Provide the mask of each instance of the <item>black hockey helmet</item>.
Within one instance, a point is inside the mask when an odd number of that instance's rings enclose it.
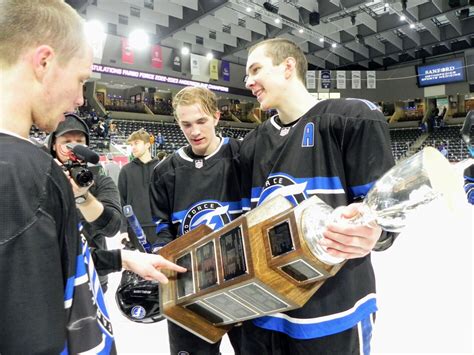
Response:
[[[146,280],[134,273],[127,270],[123,271],[121,281],[116,292],[116,301],[119,309],[126,318],[132,321],[142,323],[152,323],[160,321],[164,319],[161,313],[159,294],[159,282]]]

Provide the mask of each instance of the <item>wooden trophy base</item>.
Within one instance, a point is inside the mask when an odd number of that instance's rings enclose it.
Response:
[[[163,247],[160,251],[160,255],[188,269],[184,274],[169,273],[169,285],[161,285],[161,308],[164,316],[184,328],[211,343],[218,342],[234,323],[279,312],[283,312],[302,307],[322,285],[326,278],[333,276],[344,264],[328,265],[320,261],[312,254],[303,237],[300,225],[301,214],[308,202],[294,208],[284,197],[278,196],[233,221],[217,231],[212,231],[208,226],[201,226]]]

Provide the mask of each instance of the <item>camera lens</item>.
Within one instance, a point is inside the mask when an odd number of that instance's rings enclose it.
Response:
[[[91,171],[86,168],[82,167],[73,167],[70,172],[72,177],[77,184],[78,186],[85,187],[89,186],[93,181],[93,175]]]

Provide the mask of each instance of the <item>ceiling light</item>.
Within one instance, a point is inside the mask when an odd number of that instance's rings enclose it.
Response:
[[[332,43],[331,46],[332,48],[336,48],[337,46],[337,44],[336,43]]]
[[[299,32],[301,34],[305,31],[303,29],[299,29],[298,33]]]
[[[414,29],[416,27],[415,24],[412,23],[412,25],[411,23],[409,27],[412,29]]]
[[[280,19],[279,18],[275,18],[274,21],[274,22],[278,24],[279,22],[280,24]]]
[[[86,22],[84,27],[86,34],[88,38],[92,37],[97,36],[98,33],[101,34],[105,33],[104,25],[100,21],[96,20],[91,20]]]
[[[400,17],[400,21],[405,21],[406,19],[407,18],[403,15],[401,16]]]
[[[209,60],[213,59],[214,57],[212,53],[213,52],[210,52],[206,54],[206,58]]]
[[[319,42],[322,42],[320,43],[324,42],[324,38],[322,36],[319,40]]]
[[[129,35],[129,44],[132,48],[140,50],[145,48],[149,46],[149,38],[148,34],[144,31],[140,29],[137,29],[132,31]]]
[[[182,47],[181,52],[181,54],[186,55],[188,55],[190,51],[188,47]]]
[[[246,7],[246,12],[250,12],[253,10],[249,7]]]

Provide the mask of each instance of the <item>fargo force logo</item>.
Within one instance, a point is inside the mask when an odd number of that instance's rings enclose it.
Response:
[[[226,224],[230,222],[230,217],[228,211],[229,205],[224,206],[216,201],[204,201],[206,202],[201,202],[192,207],[186,214],[181,225],[182,233],[183,234],[203,224],[208,225],[211,229],[216,230],[222,227]]]
[[[283,174],[271,174],[267,179],[265,183],[261,194],[259,198],[258,205],[264,202],[265,200],[270,199],[278,195],[282,195],[295,205],[296,205],[308,198],[305,192],[307,184],[307,182],[300,183],[296,183],[291,177]]]

